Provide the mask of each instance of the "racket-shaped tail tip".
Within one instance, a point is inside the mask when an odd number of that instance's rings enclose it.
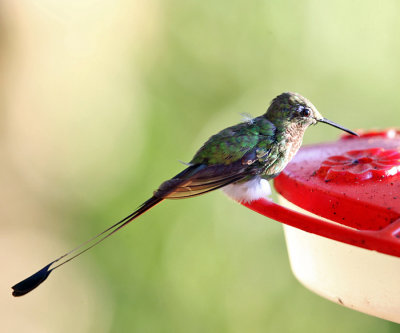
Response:
[[[52,262],[40,270],[29,277],[18,283],[12,287],[13,290],[12,295],[16,297],[22,296],[28,293],[38,287],[41,283],[45,281],[51,272],[53,270],[48,268],[54,263]]]

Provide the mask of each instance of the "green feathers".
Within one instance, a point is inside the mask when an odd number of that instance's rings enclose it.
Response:
[[[190,164],[205,164],[212,165],[219,164],[228,165],[241,159],[249,152],[258,148],[259,148],[265,151],[268,150],[268,146],[274,142],[275,126],[264,117],[258,117],[249,122],[242,123],[225,129],[213,136],[205,143],[195,155]]]

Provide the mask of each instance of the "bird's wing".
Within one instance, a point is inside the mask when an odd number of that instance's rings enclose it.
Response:
[[[239,160],[228,165],[222,164],[209,165],[201,164],[190,166],[178,175],[167,181],[161,184],[158,190],[154,193],[154,197],[166,199],[181,199],[200,195],[239,181],[250,179],[260,173],[262,165],[258,157],[260,153],[260,149],[256,146],[252,150],[248,152]],[[262,157],[264,161],[267,159],[264,150],[262,150]]]
[[[272,162],[273,158],[272,150],[275,126],[263,117],[259,117],[254,119],[251,124],[247,123],[242,123],[225,129],[210,138],[200,149],[195,155],[191,162],[189,167],[173,178],[163,183],[154,194],[155,197],[166,199],[177,199],[191,197],[203,194],[220,188],[235,182],[248,179],[258,174],[263,166],[267,165]]]
[[[154,192],[154,197],[166,199],[178,199],[191,197],[203,194],[220,188],[229,184],[240,180],[249,175],[247,171],[248,166],[240,163],[235,163],[235,166],[218,165],[208,166],[204,164],[194,165],[189,167],[173,178],[162,183],[156,192]]]

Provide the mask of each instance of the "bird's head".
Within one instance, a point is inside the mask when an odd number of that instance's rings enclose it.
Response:
[[[354,135],[358,135],[356,133],[341,126],[323,117],[312,103],[308,99],[297,93],[291,92],[285,92],[275,98],[272,102],[265,115],[265,117],[271,121],[277,126],[285,126],[293,125],[298,129],[303,131],[309,126],[321,122],[325,123],[347,132]]]

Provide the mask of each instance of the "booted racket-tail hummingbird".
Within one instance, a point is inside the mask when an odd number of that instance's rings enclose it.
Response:
[[[186,168],[174,177],[162,183],[154,193],[152,197],[139,206],[137,210],[92,238],[53,261],[31,276],[20,282],[12,287],[14,296],[22,296],[39,286],[53,270],[61,266],[95,246],[165,199],[180,199],[192,197],[222,188],[224,192],[237,201],[242,202],[249,202],[267,196],[270,191],[268,181],[278,175],[286,166],[300,148],[305,131],[311,125],[319,123],[325,123],[354,135],[358,134],[323,117],[309,100],[297,93],[285,92],[273,99],[266,112],[259,117],[247,119],[243,122],[227,128],[212,136],[197,152]]]

